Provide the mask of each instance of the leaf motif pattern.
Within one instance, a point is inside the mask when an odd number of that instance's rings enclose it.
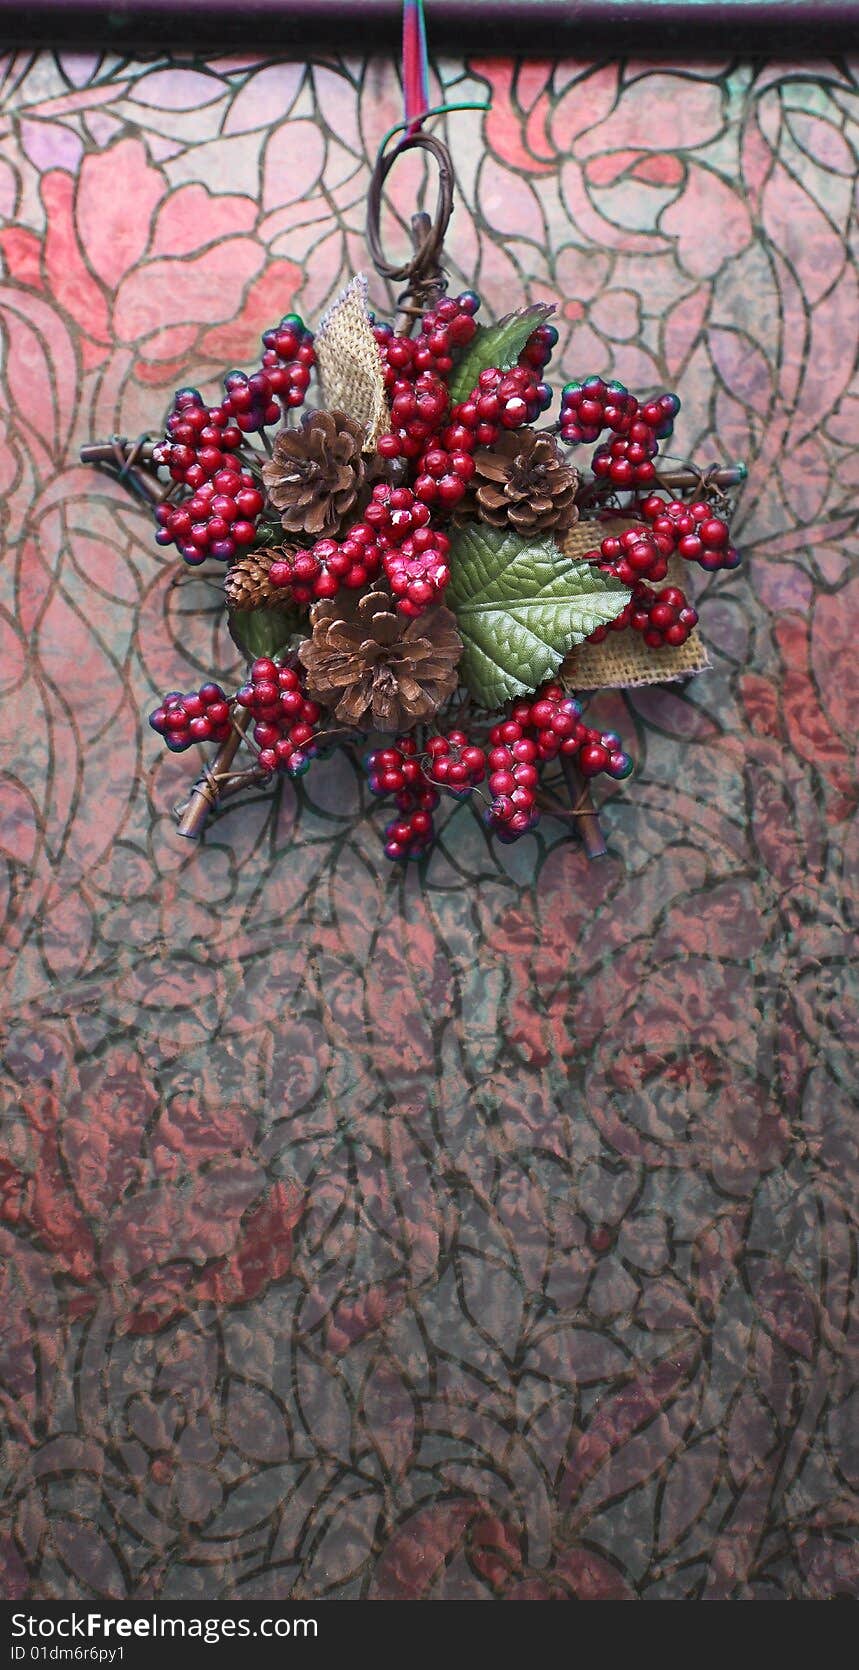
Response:
[[[491,109],[448,119],[460,186],[447,249],[451,293],[474,286],[484,299],[466,395],[484,354],[508,360],[554,301],[553,385],[594,372],[640,389],[680,388],[676,451],[704,461],[743,454],[751,469],[736,525],[747,566],[697,585],[713,670],[693,688],[594,698],[593,722],[635,738],[638,774],[602,806],[610,854],[595,866],[548,814],[520,846],[490,850],[469,805],[449,806],[428,868],[392,874],[379,855],[381,816],[356,762],[338,754],[294,786],[226,805],[199,848],[181,840],[166,809],[188,795],[188,761],[157,755],[144,718],[160,691],[241,671],[215,589],[176,570],[117,484],[77,466],[77,447],[94,435],[155,429],[174,387],[191,382],[213,397],[224,368],[250,364],[261,330],[293,309],[315,323],[368,260],[360,231],[371,155],[402,107],[392,61],[169,57],[156,48],[148,58],[18,52],[0,74],[0,771],[0,1400],[6,1468],[0,1494],[0,1589],[11,1600],[416,1599],[855,1599],[856,1445],[856,873],[855,631],[859,433],[855,177],[859,116],[855,65],[448,59],[432,64],[434,104],[461,99],[464,73]],[[390,239],[404,249],[423,164],[412,157],[391,174]],[[371,278],[371,308],[391,319],[396,296]]]

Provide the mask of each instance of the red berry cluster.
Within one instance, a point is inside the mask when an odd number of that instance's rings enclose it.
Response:
[[[263,334],[262,369],[267,375],[271,390],[280,400],[284,407],[293,408],[302,405],[309,383],[311,370],[316,360],[312,333],[308,331],[299,315],[291,314],[284,317],[278,326]]]
[[[617,436],[628,436],[633,422],[641,421],[653,432],[657,440],[669,437],[673,431],[674,420],[680,409],[680,399],[675,393],[664,393],[642,403],[619,381],[607,383],[595,375],[582,381],[568,383],[562,390],[560,424],[561,436],[570,443],[596,441],[603,430],[607,429]]]
[[[519,357],[520,366],[529,367],[540,374],[548,364],[558,340],[558,330],[550,324],[540,324],[530,335]]]
[[[235,460],[230,459],[210,480],[206,480],[188,497],[177,504],[159,504],[155,512],[159,525],[155,540],[162,545],[175,543],[187,564],[198,565],[210,557],[229,562],[235,557],[238,549],[250,545],[255,537],[257,519],[264,506],[264,496],[256,486],[253,475],[248,469],[240,469]]]
[[[475,463],[469,451],[464,449],[448,451],[435,439],[418,461],[414,487],[415,497],[425,504],[439,507],[443,515],[449,513],[464,495],[468,484],[475,472]]]
[[[537,823],[536,794],[539,767],[561,754],[573,757],[584,775],[589,777],[604,772],[617,779],[628,776],[633,766],[615,733],[603,733],[582,723],[582,706],[556,683],[547,683],[531,698],[523,698],[512,703],[508,717],[490,731],[489,786],[494,798],[485,820],[502,840],[514,840]]]
[[[550,683],[541,687],[533,698],[523,698],[513,703],[509,716],[528,730],[536,745],[538,759],[543,762],[553,759],[560,753],[574,754],[579,744],[581,725],[581,705],[558,684]]]
[[[444,419],[448,409],[448,395],[446,385],[436,372],[427,370],[419,373],[413,380],[408,377],[398,378],[393,385],[391,408],[392,430],[378,438],[377,449],[382,458],[393,459],[402,457],[412,460],[418,459]]]
[[[466,732],[459,729],[453,729],[445,734],[430,737],[426,744],[426,752],[429,758],[425,773],[431,782],[447,790],[458,798],[465,798],[477,784],[484,780],[486,769],[486,760],[483,749],[471,743]]]
[[[689,603],[683,591],[679,587],[669,586],[655,592],[642,582],[634,587],[630,608],[629,623],[633,629],[642,633],[645,642],[650,648],[678,647],[685,643],[698,620],[698,613]]]
[[[236,702],[250,712],[254,720],[253,737],[259,748],[259,765],[267,772],[282,770],[293,778],[305,772],[317,751],[314,741],[314,729],[321,713],[320,707],[306,696],[297,671],[291,667],[278,665],[274,660],[265,657],[255,660],[250,669],[250,682],[237,691]]]
[[[445,519],[462,499],[476,468],[472,455],[476,447],[493,445],[503,427],[514,428],[532,420],[551,402],[551,391],[539,379],[558,336],[553,326],[541,326],[531,333],[517,365],[506,371],[492,367],[484,371],[470,397],[450,411],[446,379],[453,367],[455,352],[468,344],[477,329],[474,318],[480,301],[471,291],[456,298],[444,298],[423,316],[420,333],[413,339],[397,335],[386,325],[375,325],[375,334],[385,369],[385,381],[391,404],[392,431],[380,437],[376,447],[383,458],[410,460],[414,477],[409,489],[378,484],[365,514],[383,546],[386,573],[401,614],[416,617],[440,597],[449,579],[447,539],[430,525],[432,512]]]
[[[535,740],[526,733],[526,724],[512,716],[490,730],[487,760],[489,769],[488,786],[494,797],[485,815],[485,823],[503,841],[515,840],[533,828],[540,819],[536,804],[538,746]]]
[[[674,393],[665,393],[641,404],[620,382],[605,383],[600,377],[589,377],[583,381],[567,384],[562,392],[560,428],[561,437],[569,443],[592,442],[607,428],[612,438],[595,451],[592,462],[593,474],[598,478],[608,478],[615,487],[636,488],[652,482],[656,473],[652,461],[658,449],[659,440],[670,436],[681,401]]]
[[[669,538],[638,525],[625,529],[619,536],[609,535],[601,542],[598,553],[589,553],[586,560],[595,560],[603,570],[610,573],[627,585],[632,585],[641,580],[656,581],[663,579],[667,572],[667,563],[674,546]]]
[[[229,456],[242,444],[242,433],[223,406],[206,407],[198,390],[187,387],[177,391],[166,425],[169,438],[154,448],[155,461],[168,467],[172,479],[194,490],[234,460]]]
[[[439,803],[439,795],[426,780],[414,736],[396,736],[394,746],[373,752],[365,760],[371,791],[377,795],[394,795],[400,816],[387,824],[384,832],[386,857],[394,861],[404,861],[422,857],[431,844],[434,836],[433,812]]]
[[[423,356],[430,353],[433,357],[433,367],[442,375],[448,375],[453,366],[453,351],[460,350],[469,344],[478,329],[474,317],[481,305],[479,296],[473,291],[464,291],[457,298],[443,297],[423,315],[420,332],[415,340],[415,360],[418,370],[430,368],[423,363]]]
[[[156,541],[162,545],[175,544],[186,561],[196,566],[211,555],[227,562],[235,556],[237,548],[251,543],[255,533],[255,519],[263,508],[264,499],[255,487],[253,475],[241,467],[233,455],[242,442],[242,434],[225,407],[206,408],[197,389],[184,388],[177,391],[167,425],[169,439],[154,448],[154,461],[167,467],[173,480],[190,489],[190,494],[178,503],[163,503],[156,507]]]
[[[223,690],[216,683],[207,683],[194,693],[171,692],[164,696],[158,708],[149,715],[149,724],[165,741],[168,748],[173,752],[183,751],[195,743],[224,742],[230,732],[230,707]]]
[[[258,431],[277,422],[281,415],[281,407],[274,398],[274,392],[268,373],[261,370],[248,375],[240,370],[233,370],[224,377],[225,396],[224,406],[242,433]]]
[[[467,344],[476,329],[473,315],[480,302],[471,291],[455,299],[445,298],[423,317],[421,332],[414,340],[395,335],[386,325],[374,327],[385,367],[386,388],[391,398],[392,431],[379,439],[378,449],[383,457],[415,460],[414,497],[448,514],[464,495],[475,468],[470,455],[477,446],[492,446],[502,428],[515,428],[532,421],[551,403],[551,390],[539,378],[557,340],[557,330],[544,324],[533,331],[515,366],[507,370],[487,368],[466,401],[456,405],[449,414],[445,380],[453,366],[453,351]]]
[[[639,408],[638,400],[619,382],[605,383],[601,377],[593,376],[579,382],[567,383],[562,392],[560,423],[560,431],[564,440],[571,444],[595,442],[605,428],[618,435],[625,435]]]
[[[450,571],[447,560],[451,542],[443,533],[429,526],[419,528],[398,546],[383,548],[383,560],[391,591],[396,599],[399,612],[406,616],[417,617],[440,598],[450,578]]]
[[[431,809],[418,806],[388,823],[384,831],[384,853],[392,861],[417,860],[424,856],[433,842],[435,831]]]
[[[366,757],[365,762],[371,792],[379,796],[396,795],[407,795],[423,788],[425,781],[422,764],[417,752],[417,745],[413,736],[403,735],[396,737],[393,745],[374,752]],[[411,803],[407,800],[400,809],[405,810],[411,809]]]
[[[312,334],[306,330],[300,317],[294,314],[285,316],[280,325],[264,334],[261,368],[249,376],[238,369],[230,372],[224,378],[225,394],[224,406],[242,433],[258,431],[281,420],[282,410],[303,403],[315,357]]]
[[[387,576],[401,613],[414,617],[420,614],[432,603],[438,600],[450,577],[448,564],[449,542],[446,536],[430,525],[431,513],[427,504],[418,498],[412,489],[381,483],[375,487],[364,517],[378,537]]]
[[[431,514],[428,505],[416,499],[413,489],[404,486],[396,487],[386,482],[379,482],[375,487],[364,514],[365,521],[371,525],[380,539],[391,545],[399,545],[419,528],[425,527],[429,523]]]
[[[292,601],[304,605],[318,599],[335,596],[341,587],[358,590],[379,574],[385,552],[369,523],[356,523],[341,543],[331,539],[318,540],[310,549],[295,549],[273,561],[268,573],[270,583],[289,592]]]
[[[242,434],[225,407],[206,408],[197,389],[185,388],[178,391],[167,423],[168,439],[154,448],[155,463],[166,466],[173,480],[191,490],[179,503],[163,503],[156,508],[157,542],[162,545],[176,544],[186,561],[197,565],[211,555],[227,562],[235,556],[237,548],[251,543],[255,533],[255,520],[263,508],[264,498],[256,488],[253,475],[233,457],[242,440]]]
[[[605,773],[615,779],[623,779],[629,776],[633,769],[633,760],[623,749],[620,737],[614,732],[601,732],[596,728],[585,727],[578,754],[577,762],[579,770],[587,777]]]
[[[623,778],[632,771],[631,758],[622,751],[619,738],[613,733],[603,733],[583,723],[581,705],[558,685],[551,683],[542,687],[533,699],[513,703],[511,718],[515,718],[530,731],[536,742],[539,760],[546,761],[563,754],[574,757],[583,775],[592,776],[605,772],[614,778]]]
[[[284,409],[302,404],[315,358],[312,338],[298,315],[289,315],[263,337],[262,368],[249,375],[235,370],[225,376],[225,399],[219,407],[206,407],[198,390],[186,387],[177,391],[167,423],[168,438],[153,449],[154,462],[167,467],[174,481],[189,489],[190,497],[156,507],[157,542],[162,545],[175,544],[187,562],[198,565],[209,556],[232,562],[239,549],[252,543],[264,501],[253,474],[233,457],[242,444],[244,435],[279,421]]]
[[[609,442],[597,448],[592,459],[592,468],[595,477],[609,479],[615,487],[630,488],[648,485],[655,479],[655,467],[652,460],[658,450],[654,432],[645,424],[637,420],[631,425],[628,436],[614,438]]]
[[[474,316],[480,306],[480,300],[474,291],[467,291],[455,298],[445,297],[423,315],[420,333],[413,338],[395,333],[389,325],[377,324],[374,331],[385,371],[385,382],[388,393],[393,393],[397,382],[415,379],[421,372],[432,371],[445,378],[453,368],[453,351],[463,348],[472,340],[477,328]]]
[[[704,570],[734,569],[741,561],[739,552],[731,545],[728,524],[714,514],[712,506],[703,500],[685,504],[680,501],[666,502],[657,495],[650,495],[642,506],[642,512],[651,524],[654,536],[671,542],[671,547],[687,560],[697,562]]]
[[[533,422],[551,401],[551,389],[540,381],[539,374],[532,365],[520,363],[506,371],[490,367],[481,372],[477,384],[466,400],[452,407],[450,428],[441,437],[446,446],[457,445],[460,450],[472,451],[477,447],[491,447],[497,440],[501,429],[515,429]]]

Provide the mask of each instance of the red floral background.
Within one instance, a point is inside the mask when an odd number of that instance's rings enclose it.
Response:
[[[213,387],[225,366],[250,361],[261,328],[295,307],[312,322],[365,257],[364,196],[377,143],[402,110],[395,70],[383,61],[151,60],[17,54],[0,67],[0,440],[4,1115],[0,1130],[1,1592],[32,1596],[488,1599],[822,1599],[856,1594],[855,994],[857,509],[859,435],[855,178],[859,101],[849,65],[444,61],[434,67],[434,95],[493,103],[447,119],[460,187],[450,246],[451,281],[478,287],[490,316],[524,300],[561,297],[556,381],[595,372],[683,393],[677,454],[751,465],[736,529],[747,558],[741,571],[702,579],[699,602],[714,669],[690,685],[602,698],[601,709],[633,743],[638,773],[605,802],[610,857],[593,867],[551,817],[517,846],[488,848],[467,806],[453,804],[429,865],[400,872],[381,858],[378,811],[347,758],[223,813],[198,848],[179,840],[168,810],[187,788],[189,761],[165,757],[141,719],[159,691],[235,670],[213,589],[176,569],[124,492],[75,461],[90,436],[157,428],[177,382]],[[393,174],[389,241],[399,243],[420,182],[415,161]]]

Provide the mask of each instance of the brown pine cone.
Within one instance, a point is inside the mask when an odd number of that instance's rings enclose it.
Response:
[[[578,472],[566,463],[553,437],[528,427],[513,431],[503,431],[492,449],[479,449],[474,453],[475,470],[468,496],[459,506],[459,515],[470,513],[497,527],[508,525],[524,536],[569,529],[578,519],[576,497],[579,481]]]
[[[298,653],[304,667],[309,695],[334,711],[341,722],[367,729],[406,730],[431,717],[457,686],[456,668],[463,650],[452,612],[439,605],[414,619],[408,620],[398,614],[392,597],[385,591],[372,591],[357,597],[347,595],[318,602],[311,611],[312,635],[303,642]]]
[[[271,585],[268,575],[273,562],[283,556],[283,550],[262,548],[248,553],[234,562],[227,572],[224,582],[224,592],[228,608],[242,611],[268,607],[283,607],[288,598],[283,589]]]
[[[299,428],[282,430],[275,440],[272,458],[263,465],[262,475],[271,502],[280,513],[283,528],[292,535],[306,535],[314,539],[337,536],[355,507],[366,474],[362,451],[365,439],[364,429],[342,411],[305,413]]]

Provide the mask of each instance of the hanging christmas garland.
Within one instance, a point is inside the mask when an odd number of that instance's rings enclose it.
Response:
[[[545,422],[554,398],[544,376],[558,337],[548,304],[524,307],[493,323],[479,323],[480,299],[473,290],[448,297],[441,250],[453,203],[453,171],[445,146],[420,128],[426,103],[376,163],[368,203],[368,241],[378,272],[405,287],[396,328],[371,315],[364,276],[356,276],[312,334],[295,313],[264,334],[259,366],[225,375],[223,397],[211,404],[193,387],[176,392],[161,441],[120,439],[83,448],[82,458],[107,468],[154,505],[159,545],[176,547],[185,565],[220,570],[231,635],[249,664],[244,682],[231,694],[215,683],[165,694],[148,721],[171,751],[218,745],[177,816],[181,834],[196,836],[219,801],[242,788],[300,776],[335,745],[361,751],[372,791],[391,805],[383,846],[390,860],[420,859],[433,842],[433,815],[442,793],[472,800],[494,838],[509,843],[534,828],[542,808],[569,817],[592,857],[606,850],[587,784],[593,777],[627,778],[633,765],[618,736],[588,725],[582,693],[692,676],[708,664],[681,572],[690,563],[711,572],[740,562],[729,532],[730,490],[743,479],[743,469],[664,472],[658,446],[671,435],[680,402],[670,391],[639,399],[620,384],[593,375],[564,386],[557,420]],[[397,157],[413,147],[428,151],[439,167],[436,217],[414,216],[412,259],[391,266],[380,244],[383,185]],[[565,806],[545,774],[558,761],[571,802]]]

